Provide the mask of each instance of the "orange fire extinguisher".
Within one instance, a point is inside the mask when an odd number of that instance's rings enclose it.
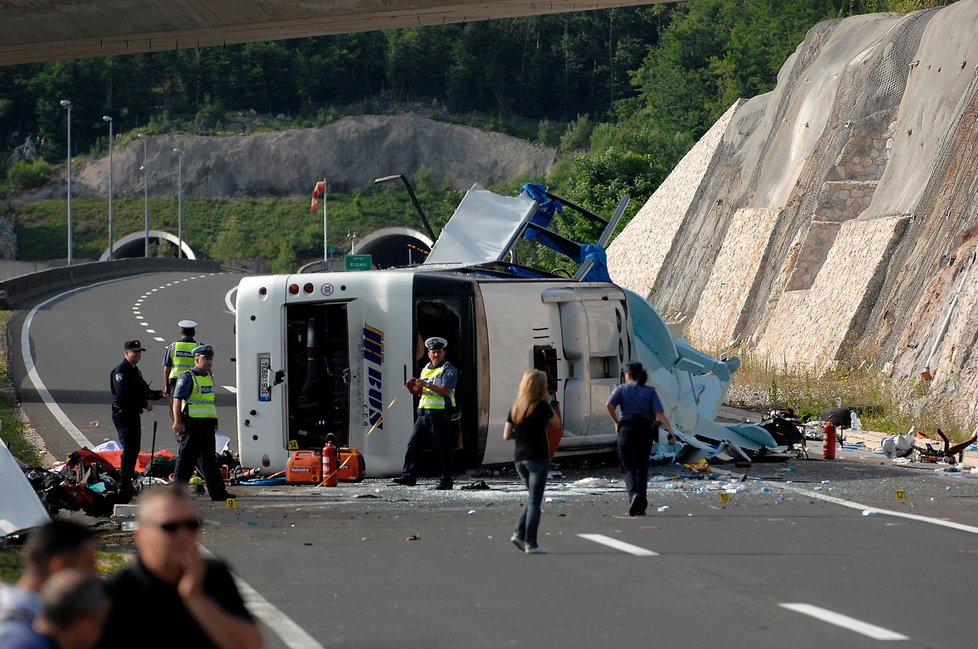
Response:
[[[836,458],[836,426],[831,422],[826,422],[826,423],[823,429],[823,459],[831,460]]]
[[[322,465],[323,487],[336,487],[338,484],[338,458],[337,449],[331,439],[327,439],[326,444],[322,450]]]

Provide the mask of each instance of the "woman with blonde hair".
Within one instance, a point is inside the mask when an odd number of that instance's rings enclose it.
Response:
[[[504,440],[515,439],[515,468],[529,491],[527,500],[511,540],[517,548],[529,554],[542,554],[546,552],[537,544],[537,533],[541,511],[541,505],[550,463],[550,452],[547,435],[547,427],[560,425],[559,417],[548,403],[547,375],[538,370],[530,370],[523,375],[516,399],[508,415],[503,434]]]

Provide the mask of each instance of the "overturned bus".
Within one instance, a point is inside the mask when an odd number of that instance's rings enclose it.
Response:
[[[236,331],[238,441],[243,465],[283,470],[293,450],[322,448],[328,435],[364,454],[368,476],[399,474],[415,418],[416,399],[405,386],[427,362],[421,341],[434,335],[447,339],[446,358],[459,369],[455,424],[458,437],[456,468],[472,468],[511,461],[513,450],[502,438],[503,426],[523,372],[534,367],[547,373],[549,392],[562,411],[563,433],[557,457],[611,448],[617,436],[604,407],[611,392],[623,379],[624,364],[633,359],[643,362],[682,441],[701,448],[721,442],[749,451],[775,446],[768,432],[754,425],[721,425],[713,420],[739,361],[714,359],[673,338],[662,319],[645,300],[609,281],[602,253],[627,203],[626,197],[609,220],[570,204],[578,213],[603,225],[597,243],[582,245],[559,235],[549,227],[557,197],[531,185],[518,197],[503,197],[476,185],[469,190],[420,266],[362,272],[327,272],[245,277],[237,290]],[[580,262],[574,277],[562,277],[515,263],[515,244],[528,238]]]

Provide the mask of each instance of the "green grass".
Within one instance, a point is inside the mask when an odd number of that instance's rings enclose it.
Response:
[[[299,261],[318,258],[322,251],[322,211],[311,212],[308,199],[183,199],[183,236],[189,245],[204,256],[224,262],[240,260],[262,260],[272,263],[284,256],[283,250]],[[346,234],[355,230],[360,238],[377,228],[398,226],[424,230],[403,186],[346,194],[330,193],[328,197],[329,242],[347,252],[351,243]],[[19,260],[34,261],[65,258],[67,245],[66,200],[47,200],[20,206],[15,216]],[[72,199],[74,257],[97,260],[108,244],[107,202],[102,199]],[[463,193],[445,188],[429,186],[423,181],[416,191],[429,220],[437,232],[447,221]],[[140,198],[114,200],[114,232],[116,238],[144,229],[144,201]],[[149,203],[150,227],[176,233],[178,225],[178,205],[175,197],[151,199]],[[295,270],[291,265],[275,272]]]
[[[867,363],[841,364],[836,368],[818,374],[789,371],[748,354],[742,357],[743,365],[735,374],[731,390],[738,400],[729,404],[759,411],[777,407],[792,407],[801,418],[818,419],[821,410],[834,407],[839,403],[846,407],[855,407],[861,411],[860,418],[864,429],[891,434],[904,434],[914,425],[919,433],[931,434],[939,427],[953,440],[960,441],[968,438],[975,422],[966,421],[955,406],[953,395],[933,390],[931,384],[918,380],[897,384]]]
[[[21,576],[23,569],[23,552],[17,548],[2,548],[0,552],[0,581],[11,583],[16,581]],[[97,569],[100,575],[109,575],[119,571],[127,565],[128,561],[125,553],[118,551],[97,550]]]
[[[0,437],[10,450],[14,457],[30,466],[38,466],[40,462],[40,457],[36,450],[28,444],[24,436],[24,427],[18,412],[18,405],[9,373],[6,350],[0,353]],[[0,310],[0,338],[6,340],[6,327],[11,311]]]

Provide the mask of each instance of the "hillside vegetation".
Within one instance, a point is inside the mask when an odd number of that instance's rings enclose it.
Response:
[[[181,51],[0,68],[0,143],[8,152],[31,136],[30,145],[0,162],[8,182],[4,195],[43,183],[65,156],[66,115],[58,100],[71,99],[73,149],[80,155],[97,155],[107,148],[107,129],[101,115],[113,115],[116,134],[151,133],[237,134],[327,124],[345,113],[396,110],[407,101],[440,119],[471,123],[559,146],[565,158],[547,181],[552,188],[600,212],[610,213],[623,192],[634,196],[630,217],[692,144],[735,99],[770,91],[782,64],[815,22],[856,13],[911,10],[946,3],[935,0],[690,0],[685,3]],[[285,260],[314,250],[315,228],[288,202],[256,199],[185,205],[187,239],[210,255],[223,259]],[[56,238],[63,226],[64,201],[6,210],[19,219],[19,257],[45,257],[65,248]],[[338,232],[370,228],[374,200],[383,207],[387,194],[335,197]],[[86,255],[105,246],[98,238],[103,207],[78,203],[76,243]],[[430,186],[427,208],[446,216],[452,211],[430,207],[455,203],[454,192]],[[130,218],[137,229],[141,219],[141,202],[117,201],[121,228]],[[172,209],[162,201],[153,210],[165,221]],[[409,213],[405,201],[392,213]],[[260,231],[260,243],[249,237]]]

